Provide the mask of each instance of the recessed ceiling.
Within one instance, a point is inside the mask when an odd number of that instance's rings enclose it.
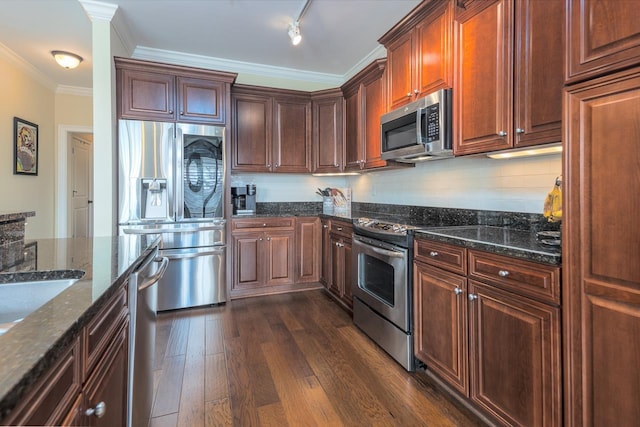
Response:
[[[312,0],[300,22],[302,42],[293,47],[287,34],[288,24],[297,17],[304,5],[304,0],[109,0],[102,3],[118,4],[115,22],[128,37],[133,56],[189,64],[196,57],[199,63],[215,65],[217,61],[234,61],[257,74],[282,70],[284,75],[295,71],[302,80],[324,76],[339,79],[353,74],[365,65],[370,56],[375,56],[380,49],[377,39],[391,28],[418,4],[421,0]],[[88,88],[92,86],[92,57],[91,53],[92,23],[78,0],[0,0],[0,43],[57,85]],[[65,70],[56,65],[51,55],[51,50],[67,50],[85,58],[76,70]]]

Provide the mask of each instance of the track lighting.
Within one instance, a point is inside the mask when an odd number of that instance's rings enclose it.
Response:
[[[58,64],[64,68],[71,69],[75,68],[82,62],[83,58],[78,55],[69,52],[61,51],[51,51],[51,53]]]
[[[301,37],[299,25],[298,21],[296,21],[291,23],[289,27],[288,34],[291,40],[291,43],[295,46],[299,44],[301,40],[302,37]]]

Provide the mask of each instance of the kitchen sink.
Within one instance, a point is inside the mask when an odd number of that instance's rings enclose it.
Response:
[[[75,278],[39,280],[25,281],[0,284],[0,335],[4,334],[10,328],[43,305],[52,299],[74,283],[79,280],[79,277]]]

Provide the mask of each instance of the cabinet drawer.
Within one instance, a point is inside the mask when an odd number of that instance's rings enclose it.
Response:
[[[39,380],[30,393],[21,399],[19,406],[8,419],[2,420],[2,425],[59,425],[68,413],[72,404],[81,391],[81,381],[80,341],[76,340],[59,358],[55,365],[48,369],[47,374]]]
[[[560,268],[482,252],[469,250],[469,277],[483,282],[492,284],[512,292],[554,304],[560,304]]]
[[[236,219],[232,220],[232,231],[239,230],[244,230],[272,228],[289,229],[293,229],[294,227],[295,217],[288,217],[286,218],[268,218],[246,219]]]
[[[350,238],[352,233],[352,224],[342,221],[331,220],[330,227],[330,232],[335,234]]]
[[[114,337],[121,326],[128,313],[127,298],[127,286],[123,286],[91,321],[85,328],[85,344],[86,376],[90,375],[98,360]]]
[[[439,243],[423,239],[416,239],[414,243],[415,259],[431,265],[436,266],[461,275],[467,275],[467,249],[462,247]]]

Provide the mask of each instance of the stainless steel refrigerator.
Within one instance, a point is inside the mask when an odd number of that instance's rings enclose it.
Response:
[[[224,207],[225,170],[224,127],[174,123],[120,120],[118,132],[119,174],[118,178],[119,202],[119,234],[162,234],[160,255],[169,258],[169,265],[158,285],[158,311],[221,303],[226,301],[226,245]]]

